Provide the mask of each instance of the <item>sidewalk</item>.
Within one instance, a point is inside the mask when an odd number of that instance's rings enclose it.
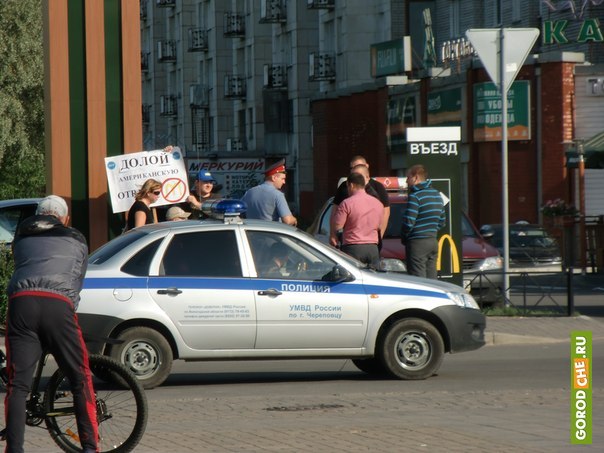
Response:
[[[604,339],[604,319],[586,316],[564,317],[504,317],[488,316],[485,334],[487,344],[495,345],[506,344],[539,343],[570,341],[570,332],[575,331],[592,331],[592,339]]]

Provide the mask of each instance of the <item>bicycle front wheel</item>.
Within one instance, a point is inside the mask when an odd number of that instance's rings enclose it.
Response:
[[[123,366],[109,357],[98,355],[90,355],[89,360],[96,400],[100,452],[124,453],[132,451],[140,441],[145,431],[148,416],[147,401],[142,387],[134,375]],[[51,377],[44,394],[45,422],[53,440],[64,452],[73,453],[82,451],[78,435],[73,398],[68,380],[60,368]]]

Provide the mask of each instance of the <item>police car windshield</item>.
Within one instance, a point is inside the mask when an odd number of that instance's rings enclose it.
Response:
[[[137,231],[133,231],[122,235],[108,242],[92,253],[89,258],[89,264],[102,264],[120,251],[148,234],[147,232]]]

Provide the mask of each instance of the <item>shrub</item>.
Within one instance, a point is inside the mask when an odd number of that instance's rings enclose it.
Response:
[[[571,204],[570,204],[559,198],[554,200],[548,200],[541,208],[543,215],[547,217],[566,216],[573,216],[577,214],[577,209]]]

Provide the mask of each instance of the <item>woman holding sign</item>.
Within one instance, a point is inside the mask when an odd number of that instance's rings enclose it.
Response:
[[[150,207],[149,206],[160,198],[161,193],[162,183],[154,179],[148,179],[137,193],[135,197],[135,201],[128,212],[127,217],[127,226],[126,231],[147,224],[155,223],[154,217]]]

